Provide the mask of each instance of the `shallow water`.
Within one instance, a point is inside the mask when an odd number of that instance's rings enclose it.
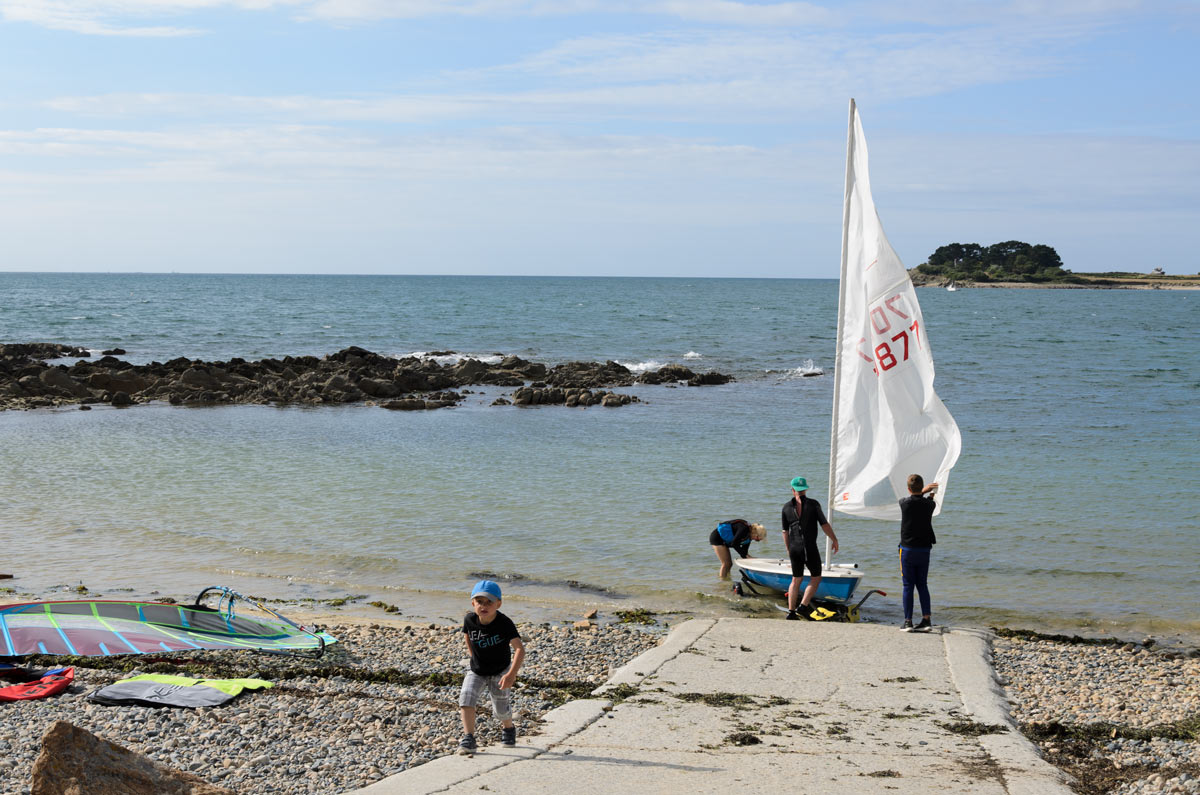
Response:
[[[790,280],[0,274],[0,341],[62,341],[95,349],[121,346],[133,362],[331,353],[352,344],[390,355],[447,349],[479,356],[511,353],[544,362],[615,359],[637,369],[675,362],[736,375],[737,382],[716,388],[634,387],[643,402],[616,409],[491,407],[503,389],[480,390],[459,408],[412,414],[362,406],[307,408],[150,406],[0,413],[0,539],[9,551],[1,568],[20,575],[10,586],[28,593],[83,582],[95,592],[125,587],[180,595],[222,581],[268,596],[369,593],[403,606],[460,592],[482,571],[514,576],[505,595],[532,604],[594,602],[723,613],[736,606],[705,538],[717,521],[738,515],[768,525],[768,542],[754,554],[783,555],[776,519],[792,475],[804,474],[825,503],[832,380],[802,373],[832,368],[836,281]],[[937,390],[963,430],[963,454],[950,479],[931,572],[936,621],[1200,638],[1195,571],[1200,465],[1197,294],[1165,291],[945,290],[918,290],[938,370]],[[900,610],[895,525],[837,516],[842,561],[857,561],[887,597],[872,597],[870,616],[893,621]]]

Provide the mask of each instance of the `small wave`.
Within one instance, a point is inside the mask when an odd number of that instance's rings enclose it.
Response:
[[[798,367],[794,369],[783,371],[783,378],[787,380],[799,378],[819,376],[824,374],[823,368],[816,366],[813,359],[807,359]]]
[[[689,351],[683,355],[683,359],[698,359],[702,358],[702,354],[698,353],[694,351]]]
[[[330,329],[333,327],[330,325],[322,325],[322,328],[325,329]]]
[[[623,362],[618,360],[618,364],[621,364],[632,372],[639,373],[660,369],[664,364],[655,360],[651,360],[643,362],[633,363]]]
[[[66,319],[70,320],[85,320],[89,319],[89,317],[85,315],[86,316],[71,316]]]

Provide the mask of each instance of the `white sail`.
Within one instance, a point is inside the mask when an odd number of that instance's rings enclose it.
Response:
[[[916,292],[903,264],[888,242],[874,206],[869,180],[867,147],[854,100],[850,102],[838,334],[835,370],[834,418],[831,448],[830,505],[842,513],[880,519],[900,519],[898,499],[907,494],[907,475],[919,472],[927,482],[939,482],[936,513],[940,512],[950,470],[960,454],[961,438],[957,425],[933,389],[934,365]]]

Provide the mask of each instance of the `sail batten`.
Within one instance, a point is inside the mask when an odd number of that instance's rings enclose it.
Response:
[[[960,454],[961,438],[957,425],[933,389],[934,365],[924,321],[910,277],[885,235],[871,195],[866,142],[855,103],[851,100],[847,147],[847,158],[830,466],[830,509],[862,517],[892,520],[900,518],[898,499],[907,494],[906,477],[914,472],[940,484],[936,512],[940,512],[949,472]]]

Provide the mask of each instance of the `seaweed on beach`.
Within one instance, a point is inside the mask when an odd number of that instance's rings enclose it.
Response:
[[[742,731],[730,734],[726,738],[727,743],[738,746],[748,746],[762,743],[762,739],[749,732]]]
[[[1200,740],[1200,711],[1180,720],[1141,728],[1103,722],[1080,724],[1062,723],[1057,721],[1024,723],[1020,725],[1021,732],[1031,739],[1040,740],[1059,738],[1078,740],[1099,740],[1126,739],[1148,741],[1157,738],[1171,740]]]
[[[1103,748],[1114,736],[1110,733],[1102,733],[1099,727],[1094,725],[1080,726],[1056,724],[1052,731],[1057,732],[1038,737],[1038,732],[1049,731],[1047,724],[1032,733],[1031,724],[1023,724],[1022,729],[1028,737],[1035,740],[1047,760],[1072,778],[1071,788],[1080,795],[1106,795],[1119,789],[1125,784],[1144,781],[1147,777],[1157,774],[1168,780],[1185,773],[1194,777],[1200,777],[1200,765],[1189,763],[1157,766],[1146,764],[1114,764],[1113,760],[1103,756]]]
[[[949,732],[964,736],[977,737],[990,734],[1004,733],[1009,731],[1008,727],[997,724],[986,724],[969,720],[956,720],[951,722],[938,722],[937,725]]]
[[[628,623],[650,625],[656,624],[655,613],[644,608],[636,608],[634,609],[613,611],[618,618],[618,623]]]
[[[678,699],[690,702],[701,702],[711,707],[733,707],[754,705],[755,701],[752,697],[742,694],[724,692],[714,693],[702,693],[691,692],[687,693],[672,694]]]
[[[1047,634],[1025,629],[1014,629],[1003,627],[993,627],[989,628],[999,637],[1029,640],[1036,640],[1078,645],[1111,646],[1123,647],[1132,644],[1136,646],[1141,645],[1149,649],[1154,643],[1153,639],[1149,639],[1145,644],[1139,644],[1131,641],[1114,638],[1089,638],[1076,635]]]

